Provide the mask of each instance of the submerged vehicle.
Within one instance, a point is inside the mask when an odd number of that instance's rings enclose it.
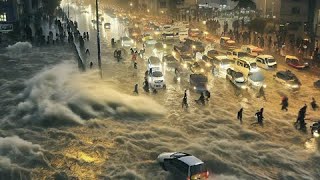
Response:
[[[319,136],[320,130],[320,121],[313,123],[313,124],[311,127],[310,125],[311,133],[314,137],[319,137],[320,135]]]
[[[209,173],[206,168],[204,162],[192,155],[186,153],[178,152],[172,152],[168,153],[163,153],[158,156],[157,160],[161,167],[165,170],[170,172],[175,178],[176,179],[181,180],[179,179],[190,180],[205,180],[209,178]]]
[[[164,69],[167,71],[171,71],[171,72],[175,71],[176,67],[177,68],[179,69],[180,65],[179,61],[172,55],[165,55],[162,60],[162,61],[164,65]]]
[[[320,89],[320,80],[318,80],[314,82],[314,86],[315,88]]]
[[[227,79],[234,85],[238,88],[243,89],[247,89],[246,80],[243,74],[244,73],[242,73],[238,71],[233,70],[232,68],[228,68],[227,71],[226,79]]]
[[[202,74],[207,73],[211,71],[211,63],[207,62],[204,61],[204,60],[200,60],[195,62],[190,66],[190,69],[193,73],[198,74]]]
[[[309,67],[309,64],[305,62],[304,62],[295,56],[292,56],[289,55],[285,56],[285,62],[290,66],[297,69],[305,69]]]
[[[266,85],[264,83],[264,79],[265,79],[264,75],[260,72],[256,72],[254,73],[250,73],[247,79],[248,83],[248,85],[249,85],[253,88],[258,89],[262,87],[266,87]]]
[[[221,37],[220,40],[220,44],[221,48],[227,49],[232,50],[230,49],[235,49],[236,47],[236,43],[233,39],[232,41],[231,38],[227,37]]]
[[[273,56],[269,55],[260,55],[256,57],[256,62],[258,66],[259,67],[265,69],[276,69],[277,67],[277,63],[274,58]]]
[[[148,76],[148,82],[151,89],[166,89],[166,86],[164,76],[162,72],[160,71],[149,71]]]
[[[106,29],[110,29],[111,28],[111,24],[109,23],[104,23],[104,28]]]
[[[191,88],[198,93],[200,93],[208,90],[207,87],[208,79],[205,75],[201,74],[191,74],[189,80]]]
[[[278,82],[282,84],[287,88],[295,90],[295,89],[299,89],[301,85],[301,83],[295,74],[294,75],[291,71],[287,70],[288,71],[279,71],[274,75],[274,79]]]

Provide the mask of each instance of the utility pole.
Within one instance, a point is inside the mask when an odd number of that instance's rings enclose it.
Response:
[[[100,38],[99,23],[100,23],[98,10],[99,10],[98,4],[98,0],[96,0],[96,19],[97,35],[97,41],[98,57],[98,62],[100,77],[102,80],[102,75],[101,60],[100,44]]]

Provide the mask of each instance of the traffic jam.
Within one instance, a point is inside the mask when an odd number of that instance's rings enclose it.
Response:
[[[220,37],[211,35],[208,32],[186,22],[170,22],[163,20],[152,21],[145,17],[142,19],[135,16],[130,17],[120,12],[116,16],[127,28],[127,34],[119,39],[112,39],[111,45],[116,48],[116,44],[120,44],[124,55],[127,52],[131,52],[133,63],[137,57],[143,59],[146,63],[144,89],[147,92],[152,92],[165,91],[170,83],[180,84],[192,93],[202,95],[196,101],[199,105],[204,104],[200,102],[202,96],[211,91],[210,79],[224,79],[240,94],[265,97],[264,92],[271,85],[267,82],[274,82],[274,84],[278,84],[277,88],[281,88],[286,90],[290,93],[297,93],[304,84],[298,76],[302,73],[309,73],[309,64],[296,56],[288,54],[284,56],[274,56],[261,48],[250,44],[237,44],[234,40],[229,37],[225,36]],[[169,171],[173,174],[177,174],[184,179],[207,179],[209,176],[209,172],[201,160],[187,153],[177,152],[159,154],[157,161],[164,170]],[[311,133],[314,137],[319,137],[320,123],[316,122],[310,127]],[[313,82],[313,91],[320,90],[320,79]],[[107,32],[113,24],[107,23],[103,25]],[[173,76],[172,82],[166,78]],[[188,104],[182,107],[188,107]]]

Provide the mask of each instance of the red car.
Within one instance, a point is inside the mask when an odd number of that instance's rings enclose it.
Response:
[[[290,66],[297,69],[304,69],[309,67],[309,64],[307,63],[302,62],[300,59],[295,56],[292,56],[288,55],[286,56],[285,57],[285,62]]]

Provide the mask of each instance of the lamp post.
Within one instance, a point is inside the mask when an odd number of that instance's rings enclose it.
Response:
[[[98,57],[98,62],[99,70],[100,78],[102,78],[102,74],[101,61],[100,42],[100,38],[99,23],[100,22],[99,17],[98,11],[99,9],[98,4],[98,0],[96,0],[96,19],[97,35],[97,41]]]

